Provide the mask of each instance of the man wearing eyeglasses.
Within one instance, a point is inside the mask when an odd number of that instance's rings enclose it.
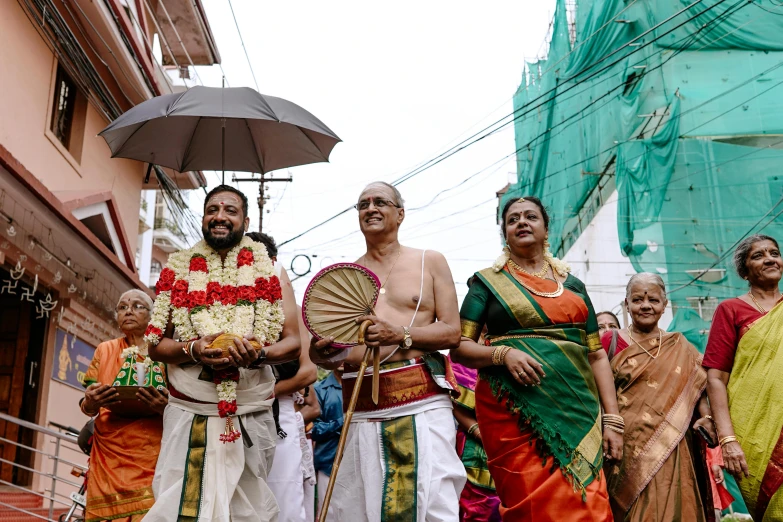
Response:
[[[456,437],[450,394],[456,393],[457,386],[448,361],[439,351],[458,348],[460,337],[458,304],[451,272],[443,255],[435,251],[414,249],[400,245],[398,234],[405,217],[404,201],[396,187],[378,181],[369,185],[362,192],[356,205],[360,229],[365,237],[367,252],[355,262],[375,272],[381,283],[375,315],[359,318],[373,322],[366,333],[366,345],[336,353],[328,347],[332,339],[312,341],[311,358],[325,368],[334,369],[344,362],[343,387],[344,404],[348,404],[356,379],[356,373],[366,347],[381,347],[380,396],[377,406],[371,399],[371,371],[363,381],[347,442],[328,513],[328,520],[372,521],[383,520],[430,520],[457,521],[459,517],[459,498],[466,479],[465,469],[455,451]]]

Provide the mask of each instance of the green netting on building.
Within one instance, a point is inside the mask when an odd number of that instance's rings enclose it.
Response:
[[[617,187],[620,249],[638,271],[656,271],[665,277],[675,312],[674,325],[703,350],[712,310],[719,300],[742,293],[746,287],[731,269],[729,251],[739,239],[760,229],[773,236],[783,237],[779,213],[783,205],[770,211],[783,195],[783,134],[783,6],[770,0],[704,0],[695,4],[687,0],[579,0],[570,21],[564,0],[558,0],[548,59],[527,64],[525,77],[514,98],[518,178],[503,199],[533,194],[544,200],[553,216],[550,233],[553,249],[562,255],[580,235],[583,222],[577,218],[605,180]],[[698,282],[691,282],[700,272],[710,269]]]
[[[734,245],[746,235],[759,231],[783,239],[783,146],[783,4],[770,0],[635,0],[577,0],[575,12],[568,13],[565,0],[558,0],[547,59],[527,64],[523,81],[514,98],[518,182],[510,186],[502,201],[530,194],[542,198],[553,216],[549,239],[558,256],[567,252],[601,204],[607,189],[617,188],[618,249],[638,271],[659,272],[665,279],[675,314],[670,328],[682,332],[703,351],[715,306],[722,300],[748,290],[730,265]]]

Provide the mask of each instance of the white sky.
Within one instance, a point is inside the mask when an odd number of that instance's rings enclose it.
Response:
[[[294,183],[271,183],[263,229],[280,243],[355,203],[363,186],[375,180],[391,181],[460,140],[512,111],[511,97],[520,83],[524,60],[532,61],[541,51],[554,8],[554,0],[466,2],[456,1],[396,2],[391,9],[374,2],[261,2],[257,0],[231,0],[261,92],[294,101],[317,116],[343,140],[332,152],[329,163],[290,168]],[[438,250],[447,256],[461,300],[466,292],[465,280],[474,272],[490,265],[500,251],[499,234],[495,221],[495,192],[504,186],[515,169],[513,159],[483,172],[420,211],[409,210],[426,204],[439,192],[490,166],[514,150],[512,125],[399,186],[409,211],[399,236],[403,245]],[[295,254],[311,255],[314,271],[294,283],[298,300],[316,270],[335,262],[356,260],[365,250],[355,210],[281,248],[280,259],[288,270]],[[255,86],[226,0],[203,0],[230,86]],[[257,183],[241,183],[251,202],[251,230],[258,230]],[[222,78],[218,67],[197,68],[204,85],[219,86]],[[203,191],[193,191],[191,200],[196,214],[200,215]],[[210,189],[220,181],[217,175],[207,172]],[[323,244],[352,232],[356,233],[339,242]]]

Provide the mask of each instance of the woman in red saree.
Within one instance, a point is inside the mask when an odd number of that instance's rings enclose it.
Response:
[[[743,498],[753,519],[758,522],[783,521],[783,411],[783,309],[779,285],[783,272],[783,263],[777,241],[770,236],[754,235],[743,240],[735,250],[734,263],[738,274],[750,284],[748,294],[722,302],[716,310],[703,363],[708,370],[708,392],[714,415],[725,467],[738,479]]]
[[[608,414],[618,414],[610,366],[600,344],[597,321],[583,283],[568,273],[566,264],[551,255],[545,245],[548,227],[548,215],[537,197],[509,201],[503,208],[503,234],[509,247],[493,267],[478,272],[461,309],[462,343],[451,355],[459,363],[480,370],[475,393],[477,420],[488,459],[488,466],[501,501],[500,513],[504,522],[535,521],[604,522],[612,520],[602,469],[603,457],[618,459],[622,456],[622,434],[602,428],[601,405]],[[479,333],[486,324],[488,345],[478,345]]]
[[[83,414],[95,416],[93,444],[90,459],[89,478],[87,482],[85,522],[95,522],[107,520],[140,521],[153,504],[152,482],[160,448],[162,432],[162,414],[167,402],[168,393],[165,387],[165,376],[157,364],[148,371],[150,386],[139,390],[137,397],[157,413],[151,417],[127,418],[113,414],[107,407],[118,399],[113,383],[128,380],[131,360],[143,362],[145,358],[132,348],[144,346],[143,335],[149,321],[152,302],[149,296],[139,290],[131,290],[121,296],[117,306],[117,321],[125,336],[99,344],[85,376],[86,394],[80,404]]]
[[[657,325],[667,303],[664,281],[657,274],[639,273],[631,278],[627,285],[626,304],[633,323],[626,329],[610,331],[602,335],[602,342],[610,356],[620,412],[625,421],[624,456],[622,462],[606,464],[605,469],[615,521],[638,522],[704,522],[715,517],[699,440],[694,440],[691,429],[694,409],[698,407],[699,414],[693,429],[703,427],[714,442],[716,436],[710,418],[710,409],[704,393],[707,376],[701,365],[701,354],[682,334],[675,332],[664,333]]]

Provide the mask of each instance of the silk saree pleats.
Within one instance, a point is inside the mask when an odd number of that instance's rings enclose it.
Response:
[[[162,419],[160,415],[144,418],[124,418],[113,414],[103,407],[95,420],[95,432],[90,460],[90,471],[86,494],[87,500],[86,521],[91,522],[139,517],[148,512],[154,502],[152,483],[162,436]],[[86,382],[114,383],[122,362],[119,356],[128,345],[124,337],[99,344],[85,378]]]
[[[783,340],[783,307],[779,303],[766,315],[754,322],[739,342],[728,386],[729,407],[735,432],[744,451],[751,476],[738,482],[743,498],[754,520],[765,522],[783,520],[783,433]]]
[[[663,337],[660,348],[647,341],[642,342],[647,352],[635,343],[616,355],[612,361],[620,413],[625,421],[624,456],[621,462],[608,464],[606,468],[609,492],[616,514],[633,521],[705,521],[692,455],[685,437],[691,426],[694,409],[706,386],[706,373],[701,366],[701,355],[680,333],[670,333]]]
[[[602,472],[602,435],[598,392],[587,355],[601,347],[595,315],[583,284],[570,275],[563,284],[564,290],[560,297],[541,297],[535,292],[551,292],[557,284],[531,277],[524,280],[524,285],[507,271],[496,272],[489,269],[480,271],[461,308],[462,335],[477,339],[483,325],[487,326],[487,343],[494,346],[505,345],[529,354],[542,364],[546,375],[538,387],[522,387],[502,365],[481,369],[475,396],[477,418],[482,432],[490,470],[502,503],[503,520],[576,520],[581,521],[612,520]]]
[[[501,500],[500,514],[504,522],[597,522],[610,522],[612,518],[606,488],[606,482],[601,471],[584,489],[584,497],[574,491],[574,485],[559,468],[553,457],[542,457],[540,439],[531,427],[520,429],[519,418],[510,415],[506,401],[499,402],[486,381],[480,380],[476,390],[477,413],[483,433],[493,434],[484,437],[489,469],[495,481],[497,493]]]

